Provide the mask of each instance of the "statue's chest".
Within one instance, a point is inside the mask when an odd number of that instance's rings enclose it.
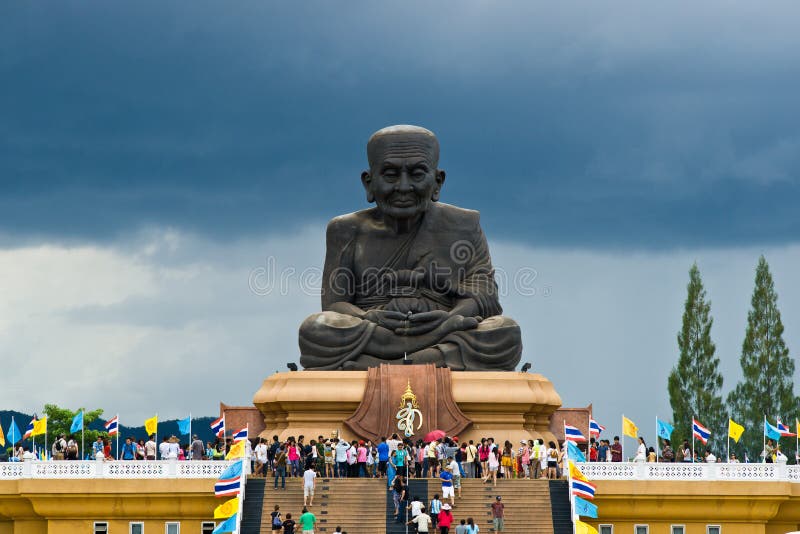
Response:
[[[356,239],[354,248],[353,265],[357,275],[385,269],[398,270],[408,270],[419,269],[428,273],[450,265],[449,248],[418,235],[409,244],[407,236],[385,235],[363,235]]]

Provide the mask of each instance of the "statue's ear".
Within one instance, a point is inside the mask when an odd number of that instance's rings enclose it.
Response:
[[[441,188],[442,188],[445,181],[446,175],[445,171],[441,170],[436,170],[436,185],[433,190],[431,197],[431,200],[435,202],[439,200]]]
[[[375,202],[374,194],[371,190],[371,184],[372,180],[369,171],[364,171],[361,175],[362,184],[365,189],[367,202],[371,204],[371,203]]]

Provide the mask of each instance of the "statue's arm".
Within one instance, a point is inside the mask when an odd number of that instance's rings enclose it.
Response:
[[[456,305],[458,307],[463,306],[464,310],[471,313],[459,313],[465,316],[475,316],[488,317],[502,314],[502,308],[499,302],[498,291],[487,240],[480,226],[479,219],[479,214],[475,212],[473,221],[474,227],[471,240],[472,244],[472,255],[467,265],[467,270],[464,279],[460,281],[458,291],[461,296]]]
[[[359,317],[365,313],[353,304],[355,293],[355,276],[353,266],[353,254],[352,250],[355,233],[352,223],[341,217],[337,217],[329,222],[326,231],[326,254],[323,272],[321,299],[321,307],[323,311],[335,311]]]

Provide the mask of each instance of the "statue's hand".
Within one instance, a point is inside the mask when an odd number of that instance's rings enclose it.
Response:
[[[395,334],[407,336],[415,336],[425,334],[437,328],[452,316],[445,310],[435,310],[433,311],[412,314],[408,316],[408,322],[402,327],[395,330]]]
[[[363,319],[371,322],[388,329],[394,331],[399,328],[402,328],[406,323],[407,315],[397,311],[381,310],[369,310],[364,314]]]

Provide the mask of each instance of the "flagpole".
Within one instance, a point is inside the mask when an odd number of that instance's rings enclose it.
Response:
[[[15,447],[16,443],[12,443],[12,451],[13,449],[12,455],[16,456],[16,452],[17,452]],[[12,423],[11,429],[12,431],[15,427],[15,419],[13,415],[12,416]],[[16,438],[17,438],[16,434],[14,434],[13,438]],[[12,442],[16,440],[12,439]]]
[[[573,525],[573,534],[577,534],[577,527],[575,517],[575,503],[572,488],[572,481],[571,470],[569,462],[569,455],[567,452],[566,459],[567,464],[566,469],[568,477],[568,485],[570,508],[571,521]],[[565,419],[562,419],[564,433],[565,439],[565,444],[568,452],[568,446],[566,432],[566,424]]]
[[[82,410],[81,425],[81,460],[85,460],[84,452],[84,448],[85,426],[85,414],[84,410]]]
[[[796,461],[797,464],[797,460],[798,452],[800,452],[800,432],[798,432],[798,426],[799,428],[797,417],[796,419],[796,426],[795,430],[796,436],[796,449],[795,453]]]
[[[121,428],[119,421],[119,416],[118,412],[116,416],[117,420],[117,424],[116,441],[116,456],[118,460],[119,458],[119,439]]]
[[[622,428],[621,449],[621,461],[625,462],[624,461],[624,447],[625,427],[624,423],[625,417],[623,412],[622,417]]]
[[[45,422],[44,443],[44,450],[45,460],[47,460],[48,447],[47,446],[47,422]]]
[[[191,444],[193,440],[192,433],[192,416],[190,411],[189,418],[189,435],[190,451],[192,450]]]
[[[695,453],[695,435],[694,428],[692,428],[692,463],[694,463],[696,458]],[[694,425],[694,421],[696,417],[697,416],[693,415],[693,427]]]
[[[656,463],[658,463],[660,445],[659,442],[659,434],[658,421],[658,417],[656,414]]]
[[[764,454],[764,458],[762,463],[766,463],[766,426],[767,418],[765,413],[764,415],[764,423],[762,426],[762,443],[763,441],[762,450],[762,454]]]
[[[730,429],[731,425],[730,424],[730,418],[729,420],[729,428],[727,440],[727,454],[726,463],[730,463]]]
[[[156,448],[154,452],[154,459],[158,460],[159,448],[158,438],[157,425],[158,419],[158,415],[156,412],[155,416],[156,420],[156,428],[154,433],[155,435],[155,446]]]

